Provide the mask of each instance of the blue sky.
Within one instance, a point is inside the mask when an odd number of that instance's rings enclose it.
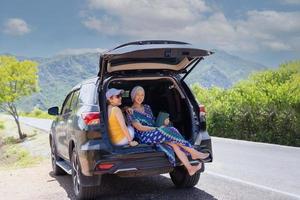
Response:
[[[59,54],[78,53],[90,51],[100,51],[104,49],[108,49],[125,42],[146,39],[167,39],[184,41],[192,43],[199,47],[211,49],[220,49],[232,54],[267,65],[277,66],[278,64],[291,59],[300,59],[300,0],[246,0],[242,1],[234,0],[178,0],[174,1],[170,0],[69,0],[62,1],[56,0],[47,1],[32,0],[0,0],[0,52],[32,57],[39,56],[48,57]]]

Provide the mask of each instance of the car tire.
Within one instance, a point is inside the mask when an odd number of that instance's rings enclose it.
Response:
[[[57,176],[64,175],[67,173],[57,165],[56,162],[57,161],[60,159],[57,154],[56,151],[56,149],[55,144],[53,140],[51,140],[51,160],[53,172],[53,174]]]
[[[88,199],[95,199],[100,193],[100,187],[98,186],[82,186],[81,183],[80,177],[82,176],[81,172],[80,167],[75,149],[74,148],[72,154],[71,158],[72,174],[73,189],[77,200]]]
[[[171,179],[174,184],[177,188],[190,188],[195,186],[198,182],[199,181],[201,172],[200,171],[196,172],[193,176],[190,176],[184,166],[178,166],[171,172],[170,173]]]

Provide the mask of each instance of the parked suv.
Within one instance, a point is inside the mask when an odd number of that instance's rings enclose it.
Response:
[[[66,97],[61,108],[53,107],[48,110],[49,114],[57,116],[52,125],[49,137],[50,142],[53,173],[58,176],[67,173],[72,175],[74,192],[78,199],[93,198],[100,193],[101,177],[106,174],[112,174],[124,177],[140,176],[169,173],[174,184],[179,188],[196,186],[200,177],[200,173],[204,171],[204,163],[212,161],[212,153],[211,140],[206,130],[205,113],[203,106],[198,103],[184,80],[194,67],[206,56],[212,54],[212,52],[196,48],[187,43],[171,41],[140,41],[122,45],[104,53],[100,57],[98,77],[84,81],[73,88]],[[108,89],[113,87],[124,90],[121,107],[131,106],[130,90],[137,85],[142,86],[146,91],[144,103],[150,105],[155,116],[160,111],[168,112],[173,125],[178,129],[185,139],[192,143],[197,150],[210,153],[209,157],[204,161],[202,169],[194,175],[190,176],[180,161],[173,167],[164,153],[159,151],[152,145],[140,144],[134,147],[125,146],[119,147],[112,145],[108,133],[108,122],[107,105],[105,94]],[[190,158],[192,164],[196,164],[201,161],[195,161]]]

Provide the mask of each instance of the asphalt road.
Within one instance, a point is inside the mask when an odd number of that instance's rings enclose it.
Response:
[[[184,190],[176,190],[167,174],[158,176],[137,178],[104,177],[102,189],[104,194],[101,198],[108,199],[300,199],[300,148],[289,147],[283,146],[242,141],[213,137],[214,162],[206,165],[206,170],[201,176],[201,180],[195,188]],[[52,176],[50,165],[46,165],[50,167],[43,168],[47,177],[40,181],[52,180],[56,182],[58,187],[62,188],[66,198],[75,198],[71,188],[71,179],[69,176],[57,177]],[[23,123],[45,130],[49,130],[51,121],[27,118],[20,118]],[[53,192],[53,196],[46,195],[51,199],[56,198],[57,193]]]
[[[45,119],[40,119],[36,118],[24,117],[20,116],[20,121],[23,123],[31,126],[42,130],[49,131],[51,127],[52,121],[53,120]]]
[[[189,189],[176,189],[173,184],[168,175],[159,175],[150,177],[128,178],[121,178],[113,176],[109,176],[103,177],[101,187],[98,189],[103,192],[99,200],[112,200],[119,199],[130,200],[134,199],[141,200],[147,200],[151,199],[160,200],[180,200],[184,199],[193,200],[199,199],[204,200],[213,200],[217,199],[232,200],[272,199],[276,200],[297,199],[297,198],[269,190],[221,177],[212,175],[208,173],[203,173],[199,183],[196,187]],[[60,200],[75,199],[74,193],[72,189],[72,184],[71,177],[67,175],[63,176],[53,176],[51,168],[50,161],[35,167],[8,171],[0,171],[1,178],[0,181],[0,189],[1,199],[26,200],[34,199],[49,200],[58,199]]]

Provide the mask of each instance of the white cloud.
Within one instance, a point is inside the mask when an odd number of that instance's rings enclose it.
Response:
[[[84,21],[82,22],[86,27],[92,30],[96,30],[97,32],[104,33],[111,35],[119,34],[118,33],[118,28],[114,22],[108,17],[104,17],[100,19],[98,19],[94,17],[89,17]]]
[[[100,19],[96,20],[90,17],[83,22],[89,29],[93,23],[92,29],[97,30],[101,29],[104,33],[103,25],[108,23],[107,28],[114,27],[115,31],[131,35],[135,35],[139,33],[139,31],[147,30],[152,32],[157,31],[169,31],[181,28],[186,24],[193,23],[204,13],[210,10],[203,1],[190,0],[178,1],[169,0],[161,1],[157,0],[149,1],[126,0],[122,1],[114,0],[88,0],[89,9],[93,10],[97,9],[109,13],[109,16],[105,16],[104,19]],[[112,33],[109,30],[108,33]]]
[[[291,49],[290,45],[288,45],[282,42],[272,41],[265,41],[267,42],[263,42],[263,45],[270,48],[275,51],[280,51],[291,50]]]
[[[205,12],[210,11],[210,8],[206,5],[204,1],[200,0],[178,0],[180,1],[166,0],[162,1],[158,0],[142,0],[144,1],[136,0],[88,0],[88,7],[92,10],[109,10],[112,14],[116,15],[132,17],[140,16],[142,20],[143,18],[162,19],[170,18],[176,20],[183,20],[190,19],[196,14]],[[190,11],[195,11],[194,13],[190,13]]]
[[[4,29],[3,32],[9,35],[18,36],[20,36],[29,33],[31,31],[27,24],[23,19],[17,18],[11,18],[7,20],[4,25]]]
[[[69,49],[65,49],[59,52],[58,51],[58,55],[75,55],[87,53],[100,53],[106,51],[106,49],[96,48],[67,48]]]
[[[242,23],[243,23],[249,27],[250,29],[254,28],[259,31],[261,32],[265,32],[277,34],[279,32],[299,32],[300,30],[300,21],[299,23],[300,16],[300,12],[288,12],[266,11],[259,11],[253,10],[255,11],[249,11],[247,14],[247,20],[243,21]]]
[[[250,42],[256,42],[256,50],[261,48],[265,48],[271,50],[278,51],[293,50],[292,46],[295,42],[295,38],[300,34],[300,22],[297,20],[300,19],[300,12],[287,12],[265,11],[248,11],[246,20],[240,20],[235,23],[238,31],[237,32],[240,36],[242,41],[247,41],[247,37]]]
[[[300,0],[278,0],[283,4],[287,4],[296,5],[300,5]]]
[[[86,11],[82,23],[88,28],[96,31],[102,34],[110,35],[125,36],[133,40],[142,39],[170,39],[181,40],[222,49],[234,52],[252,52],[268,50],[273,51],[292,51],[299,48],[300,44],[298,36],[300,33],[300,12],[292,12],[260,11],[254,10],[247,12],[243,19],[239,20],[229,20],[220,10],[208,6],[204,0],[179,0],[175,1],[167,0],[163,1],[155,0],[150,1],[146,0],[141,1],[127,0],[120,1],[114,0],[88,0],[88,4],[89,10]],[[97,12],[105,13],[97,16]]]

